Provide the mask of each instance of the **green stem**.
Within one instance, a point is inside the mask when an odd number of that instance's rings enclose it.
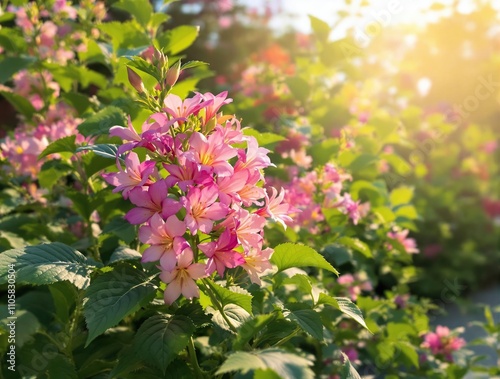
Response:
[[[204,379],[205,378],[205,374],[204,373],[200,367],[198,362],[193,339],[194,338],[190,337],[188,345],[188,350],[190,361],[195,373],[195,377],[200,379]]]
[[[217,298],[217,296],[213,290],[209,281],[205,279],[201,279],[204,286],[206,292],[209,296],[211,300],[213,305],[218,309],[221,315],[228,325],[232,332],[237,333],[237,328],[233,325],[224,312],[222,305]]]
[[[275,344],[274,346],[279,346],[287,342],[292,338],[297,335],[300,331],[300,328],[297,328],[291,333],[287,336],[282,339]]]

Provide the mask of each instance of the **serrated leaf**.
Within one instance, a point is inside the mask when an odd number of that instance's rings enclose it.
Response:
[[[188,344],[191,337],[195,330],[194,325],[188,317],[180,315],[166,316],[168,315],[155,315],[146,320],[141,326],[137,332],[134,342],[135,350],[144,360],[158,367],[165,373],[167,367]]]
[[[365,257],[370,258],[373,256],[370,248],[368,245],[356,238],[346,237],[340,237],[336,242],[349,247],[363,254]]]
[[[364,320],[363,315],[359,308],[349,299],[344,297],[332,297],[326,294],[320,292],[318,299],[317,305],[324,304],[332,306],[340,311],[347,316],[351,318],[368,330],[369,330]]]
[[[251,314],[241,307],[235,304],[228,304],[223,307],[223,312],[226,317],[225,319],[220,311],[211,307],[207,308],[207,312],[212,315],[212,322],[214,323],[223,329],[229,331],[233,331],[233,327],[238,329],[246,322],[251,319]],[[230,326],[226,319],[227,318],[231,324]]]
[[[84,305],[84,313],[87,326],[89,330],[86,346],[98,336],[108,329],[116,325],[125,317],[133,313],[153,299],[156,292],[156,286],[150,282],[150,279],[140,270],[124,265],[101,275],[93,279],[85,294]]]
[[[250,371],[259,370],[272,370],[282,378],[290,378],[313,379],[315,373],[308,367],[313,365],[313,362],[302,357],[277,348],[271,348],[263,350],[248,352],[238,352],[231,354],[219,369],[217,370],[216,375],[218,375],[234,371],[238,371],[244,374]]]
[[[120,246],[112,253],[110,258],[108,264],[115,263],[120,261],[131,260],[139,260],[143,257],[142,256],[139,252],[133,249],[129,248],[125,246]]]
[[[247,321],[238,329],[238,333],[233,344],[233,348],[236,350],[240,350],[254,337],[271,322],[274,318],[274,314],[262,314],[264,315],[259,315]]]
[[[312,337],[319,341],[323,341],[323,326],[322,321],[318,313],[311,309],[299,309],[297,310],[284,312],[285,318],[295,323],[303,330]]]
[[[362,379],[361,377],[354,367],[353,367],[345,353],[341,352],[342,356],[344,360],[344,365],[343,363],[342,369],[340,373],[340,378],[343,379]]]
[[[63,152],[67,152],[74,153],[76,149],[76,134],[71,136],[63,137],[49,144],[42,152],[38,157],[38,159],[44,158],[48,155]]]
[[[304,245],[289,243],[285,243],[277,246],[271,258],[271,262],[278,267],[278,272],[293,267],[314,267],[324,269],[339,275],[338,271],[329,263],[325,259],[323,256],[310,247]]]
[[[109,134],[109,129],[116,125],[123,125],[124,121],[123,111],[119,108],[112,106],[108,106],[88,118],[77,127],[79,132],[86,137],[92,136],[107,135]]]
[[[223,306],[230,304],[234,304],[239,306],[246,310],[250,314],[252,314],[252,297],[249,293],[245,293],[241,291],[242,289],[238,287],[233,287],[232,290],[223,287],[219,285],[208,279],[207,278],[207,282],[212,290],[216,294],[218,299]]]
[[[96,267],[88,261],[86,257],[76,250],[68,246],[58,242],[46,244],[35,246],[28,246],[21,249],[14,249],[3,252],[0,256],[0,284],[7,283],[9,265],[14,264],[18,283],[26,283],[36,285],[41,285],[54,283],[60,281],[68,281],[73,284],[78,288],[83,289],[87,287],[90,283],[90,274]]]
[[[91,145],[81,146],[76,149],[76,152],[85,151],[91,151],[100,156],[106,158],[112,159],[116,159],[117,155],[118,145],[114,144],[94,144],[96,145]]]

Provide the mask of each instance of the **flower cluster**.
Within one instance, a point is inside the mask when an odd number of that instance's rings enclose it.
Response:
[[[85,138],[77,132],[77,126],[83,121],[75,116],[75,110],[70,106],[64,103],[51,104],[50,100],[41,92],[49,88],[52,94],[51,98],[55,100],[61,89],[48,72],[32,73],[26,70],[22,70],[14,76],[14,91],[30,101],[34,108],[39,111],[45,107],[45,112],[34,118],[38,122],[34,127],[26,123],[22,123],[15,128],[13,137],[7,136],[1,144],[2,158],[8,161],[9,166],[4,169],[20,176],[28,176],[35,181],[44,161],[38,159],[39,154],[52,142],[67,136],[76,135],[79,143],[83,142]]]
[[[322,209],[336,209],[350,218],[355,225],[358,223],[361,218],[366,216],[369,210],[369,203],[362,203],[358,200],[353,200],[350,194],[343,191],[343,183],[351,179],[350,175],[338,170],[333,164],[329,163],[317,170],[307,172],[303,175],[299,177],[298,172],[291,172],[292,179],[290,182],[281,184],[286,189],[285,202],[293,204],[295,209],[288,225],[297,228],[306,228],[312,233],[319,232],[319,223],[325,220]]]
[[[117,152],[126,155],[117,172],[104,174],[104,179],[135,206],[125,217],[132,224],[143,224],[139,230],[139,241],[150,246],[143,253],[142,262],[158,262],[162,272],[160,277],[167,285],[165,292],[165,302],[171,305],[181,294],[188,298],[198,297],[199,291],[195,280],[217,273],[222,278],[227,269],[240,267],[247,272],[252,282],[260,284],[259,274],[270,267],[269,258],[273,250],[263,247],[263,230],[267,217],[284,225],[291,220],[288,214],[292,208],[283,200],[285,193],[272,188],[267,191],[263,188],[264,180],[262,169],[273,165],[267,155],[268,150],[260,147],[254,137],[244,135],[239,121],[231,116],[224,116],[219,111],[221,107],[231,101],[225,92],[215,96],[210,93],[196,95],[183,101],[178,96],[171,94],[165,98],[163,112],[154,114],[143,124],[141,134],[137,133],[130,121],[127,127],[116,126],[110,129],[110,135],[120,137],[126,141]],[[145,148],[149,153],[143,162],[133,149]]]
[[[430,332],[425,335],[424,340],[421,345],[423,348],[430,349],[433,355],[438,356],[442,356],[446,361],[453,362],[452,352],[460,349],[465,346],[466,343],[465,340],[454,335],[451,332],[447,327],[438,325],[435,332]]]
[[[23,7],[19,7],[9,6],[8,11],[15,13],[16,19],[16,24],[22,31],[26,40],[31,44],[33,50],[31,53],[42,59],[65,65],[67,61],[75,58],[75,52],[85,52],[87,48],[85,41],[88,37],[84,31],[74,29],[75,21],[78,17],[78,9],[67,3],[67,0],[56,0],[51,7],[39,6],[34,1]],[[91,10],[92,14],[91,17],[98,20],[102,20],[106,15],[104,2],[97,2],[93,0],[87,0],[82,2],[82,9]],[[98,29],[94,28],[90,32],[93,38],[97,38],[99,34]],[[47,19],[49,15],[51,19]]]

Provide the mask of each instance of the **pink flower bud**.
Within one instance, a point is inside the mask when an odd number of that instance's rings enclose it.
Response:
[[[140,93],[144,92],[144,85],[143,85],[141,77],[133,70],[129,67],[127,67],[127,71],[128,79],[131,85]]]
[[[172,67],[171,66],[167,72],[165,81],[167,85],[171,87],[174,86],[178,79],[181,71],[180,66],[181,68],[181,61],[179,59]]]

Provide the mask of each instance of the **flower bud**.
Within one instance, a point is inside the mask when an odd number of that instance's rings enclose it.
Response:
[[[127,67],[127,71],[128,79],[131,85],[140,93],[144,92],[144,86],[141,77],[133,70],[129,67]]]
[[[179,60],[172,66],[171,66],[167,72],[165,81],[167,85],[171,87],[174,86],[178,79],[181,71],[181,61]]]
[[[161,51],[156,48],[154,48],[153,55],[154,60],[153,63],[157,65],[156,66],[160,71],[167,63],[168,65],[168,59]]]

